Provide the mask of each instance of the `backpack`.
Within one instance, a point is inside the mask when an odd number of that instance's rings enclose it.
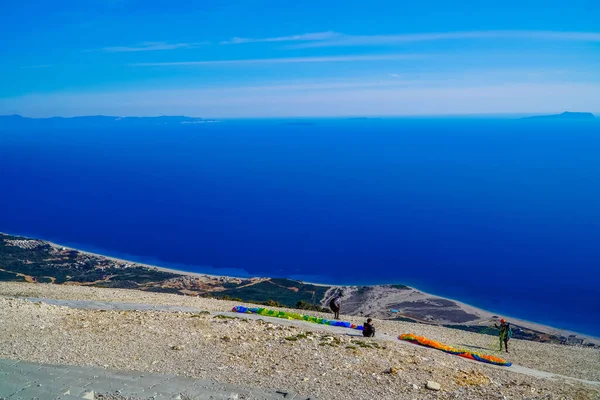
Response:
[[[331,299],[329,304],[331,309],[339,309],[340,307],[340,301],[339,297],[335,297]]]

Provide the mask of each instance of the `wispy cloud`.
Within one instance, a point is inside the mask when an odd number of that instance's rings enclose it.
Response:
[[[342,35],[332,31],[328,31],[324,32],[308,33],[296,35],[275,37],[267,38],[251,38],[235,37],[229,40],[220,42],[220,44],[238,44],[253,43],[276,42],[301,41],[316,41],[332,39]]]
[[[345,46],[366,46],[389,45],[415,42],[453,40],[486,39],[540,40],[600,42],[600,32],[575,32],[553,31],[517,31],[505,30],[503,31],[474,31],[452,32],[433,32],[386,35],[351,35],[330,31],[307,33],[295,35],[261,38],[234,37],[228,40],[219,43],[223,45],[230,45],[254,43],[303,42],[294,44],[290,47],[296,48],[338,47]],[[196,48],[210,42],[181,43],[156,42],[145,42],[132,46],[120,46],[106,47],[99,50],[107,52],[130,52],[157,51]]]
[[[382,55],[359,55],[337,56],[307,57],[277,58],[255,59],[223,60],[190,61],[172,62],[161,62],[139,63],[128,64],[131,66],[144,67],[165,67],[188,66],[223,65],[252,64],[277,64],[300,63],[316,63],[339,62],[373,61],[411,59],[421,57],[416,54],[386,54]]]
[[[101,49],[102,51],[115,53],[120,52],[131,52],[154,51],[172,50],[179,49],[183,49],[196,48],[206,43],[202,42],[196,43],[178,43],[156,42],[144,42],[134,46],[124,46],[106,47]]]
[[[468,31],[464,32],[445,32],[421,33],[390,35],[353,35],[337,34],[333,37],[300,44],[293,46],[297,48],[332,47],[339,46],[358,46],[381,45],[397,44],[413,42],[451,40],[484,39],[504,39],[527,40],[545,40],[568,41],[600,42],[600,32],[574,32],[552,31]]]

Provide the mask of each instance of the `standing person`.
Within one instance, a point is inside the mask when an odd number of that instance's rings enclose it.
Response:
[[[363,336],[366,337],[375,337],[375,328],[372,323],[372,319],[370,318],[368,318],[366,322],[363,325]]]
[[[335,297],[330,300],[329,305],[331,309],[334,313],[334,318],[339,321],[339,317],[341,305],[341,300],[342,294],[338,292],[335,296]]]
[[[505,350],[508,354],[508,349],[507,345],[508,341],[512,335],[512,330],[509,323],[507,323],[505,319],[501,319],[500,322],[500,327],[496,324],[493,325],[498,329],[499,329],[499,350],[502,351],[502,344],[504,343]]]

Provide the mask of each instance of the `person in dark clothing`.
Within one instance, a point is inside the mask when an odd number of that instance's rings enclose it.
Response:
[[[499,328],[499,350],[502,351],[502,344],[504,343],[505,350],[508,354],[508,349],[507,345],[508,341],[512,335],[512,330],[509,323],[507,323],[505,319],[501,319],[500,321],[500,325],[494,324],[494,325],[498,330]]]
[[[372,319],[370,318],[368,318],[366,322],[363,325],[363,336],[366,337],[375,337],[375,328],[372,323]]]
[[[338,292],[335,297],[331,299],[329,305],[334,314],[334,318],[339,321],[339,317],[341,306],[341,300],[342,294]]]

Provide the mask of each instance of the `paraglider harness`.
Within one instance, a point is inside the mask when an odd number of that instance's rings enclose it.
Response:
[[[366,337],[374,337],[375,335],[375,329],[369,319],[367,322],[363,323],[363,336]]]
[[[339,311],[340,309],[341,302],[340,297],[341,296],[337,295],[331,299],[329,303],[330,308],[334,311]]]
[[[341,297],[343,296],[343,292],[339,291],[337,291],[330,299],[328,303],[329,306],[332,311],[336,312],[340,310],[341,306]]]
[[[507,342],[511,337],[512,339],[512,329],[510,325],[510,323],[506,323],[499,326],[500,327],[496,326],[500,331],[499,336],[500,340]]]

